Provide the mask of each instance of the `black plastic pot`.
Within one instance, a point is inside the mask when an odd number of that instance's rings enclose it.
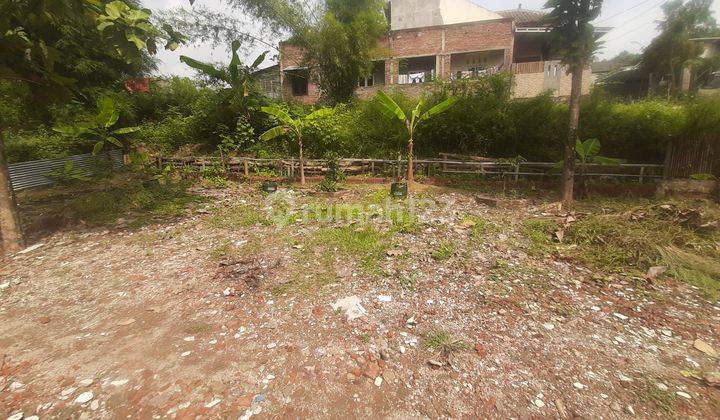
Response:
[[[406,198],[408,194],[408,184],[404,182],[395,182],[391,184],[391,196],[394,198]]]
[[[278,183],[274,181],[266,181],[262,183],[261,188],[262,191],[268,193],[273,193],[277,191],[278,189]]]

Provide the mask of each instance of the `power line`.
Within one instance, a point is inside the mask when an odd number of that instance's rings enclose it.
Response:
[[[645,10],[641,13],[632,17],[632,18],[626,20],[622,23],[614,27],[613,30],[617,28],[622,27],[640,17],[646,14],[657,7],[667,3],[667,0],[662,0],[654,4],[650,8]],[[634,27],[632,30],[626,31],[607,40],[604,42],[610,42],[621,38],[626,35],[644,27],[655,22],[653,19],[639,26]]]
[[[621,11],[620,12],[608,17],[604,18],[596,23],[600,23],[605,22],[625,13],[635,9],[653,0],[645,0],[641,2],[632,7],[629,8]]]

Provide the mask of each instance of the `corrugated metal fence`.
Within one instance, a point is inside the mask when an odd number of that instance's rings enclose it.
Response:
[[[123,162],[121,150],[113,150],[109,152],[95,156],[91,154],[77,155],[65,158],[40,160],[17,163],[9,165],[10,178],[15,191],[42,186],[52,185],[56,182],[51,175],[55,171],[62,170],[68,161],[73,162],[73,169],[82,170],[89,175],[98,164],[98,160],[104,160],[111,159],[113,166],[122,166]]]

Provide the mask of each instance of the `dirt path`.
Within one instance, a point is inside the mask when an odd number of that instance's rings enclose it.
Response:
[[[47,418],[193,418],[408,417],[569,417],[608,418],[665,416],[715,418],[720,411],[720,391],[681,372],[718,371],[718,360],[693,348],[696,338],[720,349],[720,306],[705,302],[691,287],[664,285],[638,290],[630,278],[600,275],[573,264],[530,253],[519,232],[518,222],[542,211],[542,204],[528,203],[514,212],[478,206],[470,194],[435,189],[425,192],[416,227],[396,228],[371,220],[383,235],[379,241],[356,225],[336,220],[324,227],[320,222],[256,223],[250,209],[273,205],[254,191],[214,192],[213,203],[183,219],[134,231],[122,228],[62,232],[45,239],[41,248],[4,260],[0,269],[0,352],[5,355],[0,372],[0,419],[17,414]],[[357,296],[365,313],[352,321],[332,306],[338,299]],[[325,199],[296,193],[288,206],[297,211]],[[361,187],[339,201],[365,200],[376,191],[369,187]],[[437,333],[440,351],[428,349],[427,333]],[[482,233],[466,220],[469,215],[487,223]]]

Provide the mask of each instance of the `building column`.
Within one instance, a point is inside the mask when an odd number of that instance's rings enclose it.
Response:
[[[399,72],[399,59],[387,59],[385,62],[385,85],[392,85],[397,83],[398,76]]]
[[[439,78],[445,80],[449,80],[451,76],[451,54],[442,54],[437,56],[436,67],[436,71]]]

